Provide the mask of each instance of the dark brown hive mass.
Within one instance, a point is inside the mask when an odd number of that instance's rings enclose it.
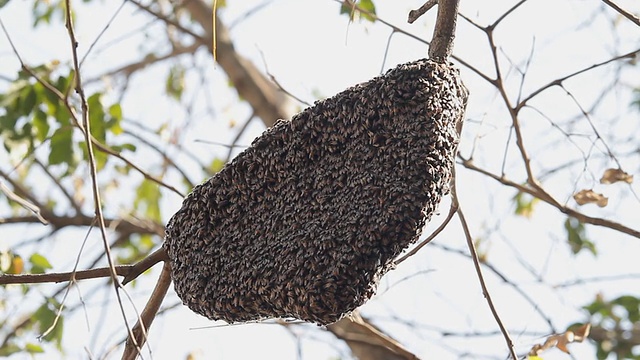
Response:
[[[391,266],[394,258],[419,237],[422,227],[436,209],[442,196],[447,193],[458,139],[456,124],[463,116],[468,94],[452,65],[420,60],[399,66],[368,82],[352,87],[301,112],[288,121],[280,121],[255,140],[252,145],[214,176],[194,189],[167,225],[164,247],[171,261],[175,290],[185,304],[194,311],[211,319],[235,322],[277,317],[291,317],[323,324],[335,322],[368,300],[376,291],[378,280]]]

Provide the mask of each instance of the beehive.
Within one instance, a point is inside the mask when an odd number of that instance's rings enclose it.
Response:
[[[375,293],[378,281],[402,250],[418,239],[422,228],[436,209],[442,196],[447,193],[458,140],[456,126],[464,114],[467,92],[452,65],[420,60],[399,66],[380,76],[316,103],[287,121],[280,121],[264,133],[216,175],[194,188],[167,226],[164,247],[171,261],[175,290],[185,304],[194,311],[211,319],[238,322],[277,317],[290,317],[323,324],[335,322],[365,302]]]

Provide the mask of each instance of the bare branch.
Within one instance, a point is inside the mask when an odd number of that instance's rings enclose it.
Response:
[[[628,227],[619,223],[607,219],[589,216],[573,209],[563,205],[546,193],[540,192],[540,190],[523,185],[508,179],[506,177],[497,175],[476,166],[472,160],[462,158],[462,165],[466,168],[483,174],[503,184],[514,188],[524,193],[526,193],[539,199],[558,209],[559,211],[584,223],[609,228],[640,239],[640,231]]]
[[[350,318],[343,319],[337,323],[327,325],[327,330],[331,332],[337,337],[345,341],[350,347],[355,357],[359,359],[378,360],[415,360],[419,358],[407,350],[399,343],[382,332],[370,323],[367,319],[363,318],[355,311]]]
[[[191,54],[197,51],[197,50],[204,45],[198,42],[194,42],[193,44],[186,46],[176,46],[169,52],[163,55],[157,56],[153,54],[149,54],[145,56],[139,61],[132,63],[110,71],[102,75],[101,77],[108,76],[123,76],[128,77],[136,72],[156,63],[171,59],[184,54]],[[93,79],[89,81],[95,81],[98,79]]]
[[[605,4],[612,8],[620,14],[628,19],[635,24],[635,25],[640,26],[640,18],[639,18],[633,14],[627,11],[613,2],[609,0],[602,0]]]
[[[467,243],[483,293],[483,294],[486,299],[492,313],[505,339],[509,351],[513,359],[514,360],[518,360],[519,357],[515,351],[514,343],[509,334],[509,332],[504,325],[496,309],[484,279],[480,263],[469,228],[461,208],[459,206],[459,201],[457,195],[456,186],[454,181],[451,192],[452,194],[452,201],[456,204],[457,212],[459,218],[464,232]]]
[[[66,10],[66,19],[65,23],[70,41],[73,65],[75,72],[75,90],[80,98],[82,114],[82,125],[80,128],[83,133],[87,148],[88,162],[92,184],[95,211],[107,260],[108,267],[125,326],[130,333],[131,331],[128,324],[119,289],[121,288],[117,275],[115,264],[107,238],[106,227],[102,210],[102,205],[98,182],[97,169],[93,149],[93,138],[91,134],[88,106],[81,80],[81,75],[77,50],[78,42],[76,38],[72,19],[71,0],[65,0]],[[68,108],[72,106],[66,101]]]
[[[457,203],[452,202],[447,216],[441,225],[430,235],[426,239],[416,246],[410,251],[394,262],[396,266],[401,263],[410,257],[416,254],[421,248],[425,246],[429,243],[444,230],[457,211]]]
[[[110,277],[111,272],[109,267],[84,270],[75,270],[70,272],[56,273],[32,274],[4,274],[0,275],[0,285],[11,284],[59,283],[67,281],[71,281]],[[118,265],[114,266],[115,274],[124,277],[122,284],[124,285],[134,280],[144,272],[159,262],[168,260],[166,253],[161,248],[133,265]]]
[[[144,272],[152,267],[159,262],[164,261],[162,262],[168,263],[169,259],[168,256],[162,247],[132,266],[129,272],[125,277],[122,282],[123,286],[135,279]]]
[[[132,233],[156,235],[162,237],[164,236],[164,228],[162,225],[149,220],[130,219],[108,218],[105,221],[106,226],[117,232]],[[73,216],[59,216],[47,211],[45,215],[51,225],[57,229],[61,229],[65,227],[76,226],[93,226],[95,218],[81,214]],[[17,217],[0,218],[0,225],[5,224],[40,223],[38,218],[31,216],[15,216]]]
[[[151,296],[137,322],[133,328],[129,338],[127,338],[124,352],[122,358],[124,360],[134,360],[140,354],[140,350],[147,340],[148,331],[165,297],[171,283],[171,268],[169,262],[165,262],[162,271]]]
[[[429,47],[429,58],[437,62],[446,63],[451,55],[453,50],[453,44],[455,37],[459,0],[438,0],[438,12],[432,41]]]
[[[591,70],[608,64],[617,61],[625,59],[635,59],[640,53],[640,49],[639,49],[620,55],[619,55],[605,61],[598,63],[592,65],[574,72],[563,77],[554,80],[541,87],[534,91],[525,98],[519,102],[515,108],[517,112],[528,103],[527,102],[542,92],[546,90],[551,87],[561,85],[565,81],[571,78]]]
[[[0,284],[25,284],[48,283],[57,283],[75,280],[81,280],[99,278],[111,277],[111,272],[110,268],[107,267],[101,268],[58,273],[30,274],[4,274],[0,275]],[[117,276],[127,276],[130,272],[134,265],[117,265],[114,269]]]

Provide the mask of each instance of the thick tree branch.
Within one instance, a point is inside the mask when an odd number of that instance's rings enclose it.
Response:
[[[146,342],[149,329],[153,322],[171,283],[171,268],[169,262],[165,262],[162,271],[150,298],[141,314],[139,319],[132,330],[133,337],[129,336],[126,341],[125,349],[122,358],[124,360],[134,360],[140,353],[142,348]]]
[[[434,34],[429,49],[429,58],[437,62],[446,63],[451,55],[453,50],[453,44],[455,37],[455,33],[457,20],[459,0],[438,0],[438,13],[436,21]]]
[[[374,360],[414,360],[419,358],[407,350],[399,343],[384,333],[355,311],[350,317],[333,324],[327,326],[327,330],[334,334],[338,338],[346,342],[349,346],[354,356],[359,359]]]
[[[266,126],[271,126],[279,119],[285,119],[290,116],[287,97],[258,70],[253,63],[235,51],[228,29],[221,19],[217,18],[215,23],[217,52],[217,60],[237,91],[239,96],[248,101],[257,116],[261,118]],[[211,15],[213,11],[212,7],[202,0],[184,0],[181,5],[202,28],[209,40],[206,44],[213,54],[213,20]]]
[[[111,271],[109,267],[100,268],[59,273],[30,274],[4,274],[0,275],[0,285],[11,284],[57,283],[61,282],[100,278],[111,277]],[[123,277],[122,286],[134,280],[144,272],[159,262],[163,261],[168,262],[168,257],[162,248],[160,248],[137,263],[132,265],[114,265],[115,274]]]

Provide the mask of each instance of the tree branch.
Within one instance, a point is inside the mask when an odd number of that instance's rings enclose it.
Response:
[[[327,325],[327,330],[333,333],[334,335],[348,344],[353,354],[357,359],[378,360],[413,360],[418,359],[415,355],[408,351],[403,346],[371,324],[367,319],[363,318],[355,311],[351,316],[333,324]]]
[[[616,4],[609,0],[602,0],[604,3],[616,11],[620,14],[628,19],[635,24],[635,25],[640,26],[640,20],[638,17],[622,8]]]
[[[604,227],[624,233],[640,239],[640,231],[607,219],[589,216],[559,203],[547,193],[542,193],[538,190],[518,183],[508,179],[503,176],[499,176],[476,166],[472,160],[462,158],[462,165],[466,168],[483,174],[503,184],[514,188],[521,192],[526,193],[545,202],[554,207],[563,213],[578,220],[583,223]]]
[[[133,337],[129,336],[126,341],[125,349],[122,358],[124,360],[134,360],[139,354],[144,344],[146,343],[148,331],[165,297],[171,283],[171,268],[169,262],[165,262],[162,271],[150,298],[141,314],[139,319],[132,329],[132,333]]]
[[[453,44],[455,37],[459,0],[438,0],[438,13],[436,21],[434,34],[429,49],[429,58],[437,62],[446,63],[453,51]]]
[[[4,274],[0,275],[0,285],[11,284],[57,283],[61,282],[100,278],[111,277],[111,271],[109,267],[92,269],[58,273],[30,274]],[[114,270],[116,275],[124,277],[122,286],[134,280],[144,272],[159,262],[163,261],[167,262],[168,258],[162,247],[135,264],[129,265],[115,265]]]
[[[47,283],[58,283],[68,281],[111,277],[111,270],[107,267],[94,269],[82,270],[71,272],[55,273],[33,274],[4,274],[0,275],[0,285],[13,284],[24,284]],[[117,265],[115,268],[115,273],[120,276],[125,276],[129,274],[134,265]]]
[[[424,4],[419,8],[420,9],[410,11],[408,17],[408,22],[411,23],[415,22],[416,20],[427,12],[432,8],[438,3],[438,0],[429,0]]]
[[[285,95],[258,70],[253,63],[245,58],[236,51],[230,37],[228,27],[217,17],[215,24],[215,30],[217,49],[217,60],[237,91],[240,97],[248,101],[257,116],[261,118],[267,127],[271,126],[279,119],[287,119],[290,115],[288,108],[288,101]],[[191,17],[201,26],[206,35],[208,49],[213,53],[213,20],[211,15],[213,11],[212,7],[202,0],[184,0],[181,5],[189,12]]]
[[[504,325],[496,309],[487,286],[484,279],[480,263],[469,228],[463,213],[459,205],[459,200],[457,194],[455,180],[452,185],[452,200],[455,205],[465,236],[467,243],[484,296],[497,323],[507,344],[508,349],[513,359],[514,360],[518,360],[519,358],[515,350],[513,341],[510,336],[508,331]]]

